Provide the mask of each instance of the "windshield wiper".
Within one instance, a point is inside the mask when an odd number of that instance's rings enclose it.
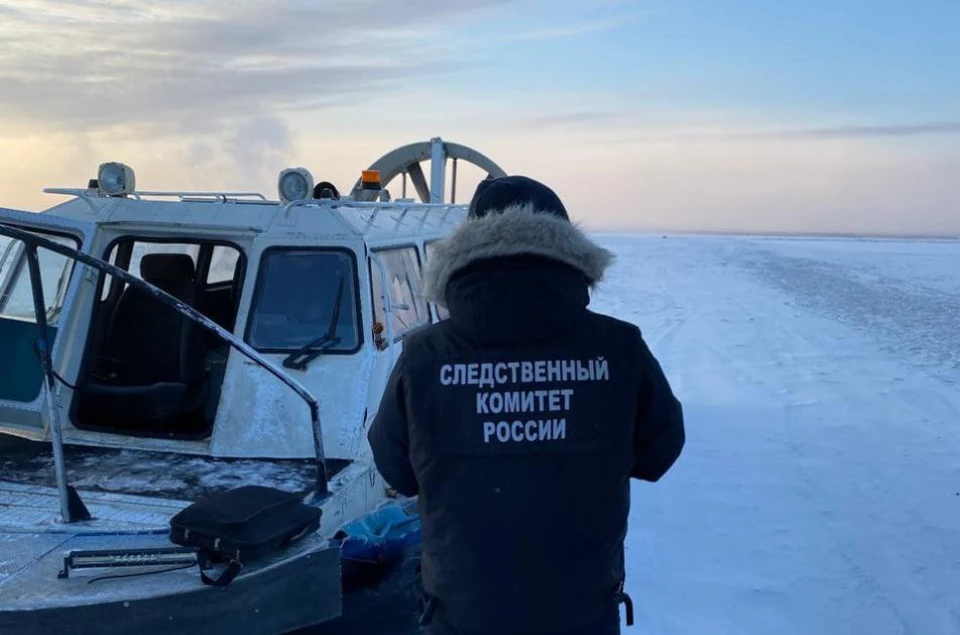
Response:
[[[341,339],[336,333],[344,289],[344,277],[341,275],[338,287],[330,323],[326,333],[288,355],[282,362],[284,367],[299,370],[305,370],[308,364],[326,350],[340,343]]]

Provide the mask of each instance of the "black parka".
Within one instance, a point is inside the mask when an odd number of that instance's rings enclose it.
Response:
[[[423,526],[423,586],[450,623],[465,631],[508,633],[547,633],[568,630],[597,619],[613,604],[624,573],[623,547],[630,504],[630,478],[657,482],[675,462],[685,442],[682,411],[659,365],[635,325],[588,310],[590,288],[601,278],[612,257],[566,220],[526,207],[469,220],[449,238],[437,244],[424,273],[426,294],[449,309],[450,318],[408,334],[368,436],[379,472],[401,494],[418,497]]]

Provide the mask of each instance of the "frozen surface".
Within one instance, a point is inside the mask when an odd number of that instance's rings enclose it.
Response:
[[[618,254],[618,262],[596,294],[593,307],[639,324],[685,407],[689,444],[673,471],[658,484],[636,483],[628,544],[628,590],[635,602],[638,632],[665,634],[958,634],[960,622],[960,242],[604,236],[598,239]]]

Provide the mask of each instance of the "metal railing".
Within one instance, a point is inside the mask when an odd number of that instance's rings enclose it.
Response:
[[[259,202],[270,202],[263,193],[255,192],[182,191],[135,191],[125,196],[137,200],[143,200],[143,197],[176,198],[182,201],[186,199],[192,199],[198,202],[209,199],[218,202],[229,202],[244,199],[255,199]],[[110,199],[115,197],[97,195],[94,190],[81,188],[61,188],[49,187],[42,190],[46,193],[75,196],[84,199]]]

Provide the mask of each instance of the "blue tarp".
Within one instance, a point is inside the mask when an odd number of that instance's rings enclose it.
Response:
[[[419,544],[421,539],[421,525],[420,518],[415,509],[409,510],[399,503],[391,502],[368,514],[345,525],[338,534],[337,539],[341,547],[341,557],[345,559],[376,563],[386,563],[401,557],[407,548]]]

